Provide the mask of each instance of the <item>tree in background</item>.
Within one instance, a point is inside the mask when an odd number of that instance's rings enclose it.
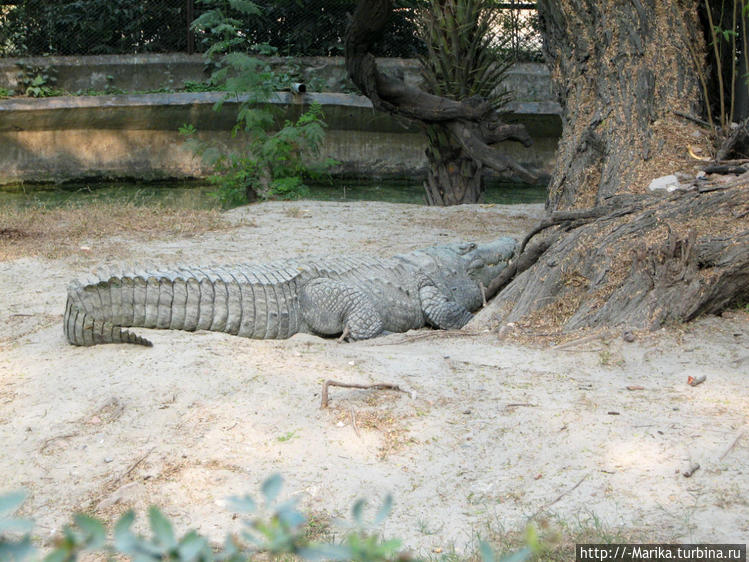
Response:
[[[478,97],[486,101],[497,113],[512,97],[502,83],[512,62],[501,54],[503,43],[497,35],[498,15],[494,0],[429,0],[419,13],[419,34],[426,47],[426,52],[420,58],[423,68],[422,73],[428,92],[457,101]],[[427,204],[440,206],[479,202],[484,191],[482,162],[471,157],[443,123],[427,123],[425,129],[428,142],[426,151],[429,167],[425,184]]]
[[[491,102],[477,95],[461,100],[455,100],[425,91],[407,84],[403,80],[379,71],[372,48],[381,38],[393,6],[389,0],[360,0],[345,36],[346,65],[349,76],[362,93],[370,99],[376,109],[385,111],[430,125],[439,125],[449,132],[451,141],[460,146],[462,152],[478,166],[490,168],[500,173],[511,170],[517,175],[532,180],[536,178],[516,162],[495,148],[495,144],[505,140],[517,140],[528,146],[532,141],[524,127],[517,124],[505,124]],[[433,203],[441,203],[443,196],[433,198]],[[470,167],[466,170],[466,176],[473,173]],[[443,72],[442,76],[449,77],[451,72]]]

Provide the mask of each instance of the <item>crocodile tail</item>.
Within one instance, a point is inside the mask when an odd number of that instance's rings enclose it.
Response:
[[[66,305],[63,322],[64,333],[69,343],[80,346],[89,346],[107,343],[129,343],[151,347],[153,345],[150,341],[131,332],[112,322],[110,318],[106,318],[101,313],[100,307],[95,306],[90,289],[95,285],[83,285],[78,282],[74,282],[69,285]]]

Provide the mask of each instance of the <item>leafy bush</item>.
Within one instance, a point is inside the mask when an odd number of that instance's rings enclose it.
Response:
[[[48,66],[39,66],[23,63],[16,63],[20,70],[17,76],[17,94],[22,95],[39,98],[60,95],[61,91],[53,87],[57,80],[57,74],[55,68]]]
[[[211,8],[196,19],[192,26],[210,40],[211,44],[205,54],[207,61],[214,69],[207,85],[227,92],[227,97],[215,106],[215,110],[221,110],[229,98],[240,102],[232,135],[245,137],[247,149],[240,152],[222,153],[218,148],[196,140],[196,128],[186,123],[179,131],[188,139],[189,146],[217,171],[208,179],[218,187],[214,194],[225,207],[235,206],[258,199],[278,198],[289,199],[302,197],[309,192],[304,180],[325,178],[327,169],[337,162],[320,158],[320,148],[324,139],[323,109],[317,104],[313,104],[295,121],[287,121],[278,131],[275,117],[268,104],[282,80],[288,81],[289,77],[274,74],[267,62],[256,58],[255,53],[267,54],[274,51],[270,46],[253,44],[238,28],[240,16],[256,16],[260,14],[259,6],[248,0],[200,0]]]
[[[148,509],[148,518],[151,536],[147,538],[131,530],[136,517],[132,510],[126,511],[114,525],[111,535],[103,521],[84,514],[74,514],[73,523],[64,527],[53,551],[44,557],[44,562],[73,562],[81,553],[90,552],[122,557],[139,562],[170,560],[181,562],[248,561],[260,554],[276,556],[294,555],[303,560],[339,560],[369,562],[415,560],[411,555],[402,551],[401,540],[383,538],[374,531],[391,513],[393,502],[389,494],[371,519],[365,518],[366,500],[357,500],[353,506],[351,521],[345,523],[346,530],[340,542],[311,542],[305,535],[307,519],[298,508],[296,499],[279,501],[283,480],[280,475],[274,474],[263,482],[261,489],[263,500],[261,506],[249,495],[230,498],[230,507],[242,517],[243,530],[237,535],[228,533],[221,547],[213,545],[193,529],[178,537],[171,522],[155,505]],[[37,551],[31,540],[33,521],[12,517],[26,498],[26,492],[16,492],[0,496],[0,560],[20,562],[36,559]],[[501,562],[525,562],[540,548],[535,533],[529,533],[526,547],[504,558]],[[488,543],[480,542],[479,554],[483,562],[496,562],[496,555]]]
[[[221,548],[211,545],[207,539],[193,530],[179,537],[170,521],[156,506],[147,510],[151,536],[145,537],[132,531],[135,513],[129,510],[115,523],[111,535],[102,521],[84,514],[74,515],[72,524],[65,526],[54,550],[44,558],[45,562],[62,562],[76,559],[83,552],[92,552],[119,555],[138,561],[167,560],[205,562],[224,560],[240,562],[262,553],[273,555],[293,554],[305,560],[329,559],[334,560],[379,561],[399,559],[400,540],[381,540],[372,530],[384,521],[393,506],[389,495],[371,522],[364,518],[365,501],[358,500],[353,507],[350,528],[341,543],[312,543],[305,536],[306,517],[299,511],[296,500],[279,501],[283,480],[277,473],[262,483],[263,503],[259,506],[251,496],[230,498],[230,504],[234,511],[242,515],[243,530],[237,535],[228,534]],[[19,492],[0,496],[0,560],[26,561],[36,557],[37,552],[31,541],[32,522],[11,517],[27,497],[25,493]]]

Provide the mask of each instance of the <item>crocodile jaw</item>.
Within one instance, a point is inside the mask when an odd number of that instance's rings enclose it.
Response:
[[[506,266],[513,255],[517,244],[514,239],[507,237],[503,237],[487,243],[477,244],[464,255],[464,258],[470,260],[467,266],[467,270],[469,275],[473,280],[486,286],[496,277],[497,277]]]

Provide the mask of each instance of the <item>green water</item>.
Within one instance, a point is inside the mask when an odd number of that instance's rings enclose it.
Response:
[[[218,208],[217,202],[209,193],[216,188],[197,182],[174,182],[140,183],[136,182],[122,183],[85,182],[60,186],[24,186],[12,189],[0,190],[0,206],[26,207],[30,206],[55,207],[72,205],[81,206],[93,202],[106,202],[129,203],[145,206],[159,204],[169,207],[196,209]],[[417,181],[398,181],[366,182],[355,180],[337,180],[331,185],[312,185],[309,199],[328,201],[361,201],[368,200],[418,204],[424,204],[423,186]],[[487,188],[484,202],[499,204],[544,203],[546,195],[546,187],[508,183],[492,183]]]

